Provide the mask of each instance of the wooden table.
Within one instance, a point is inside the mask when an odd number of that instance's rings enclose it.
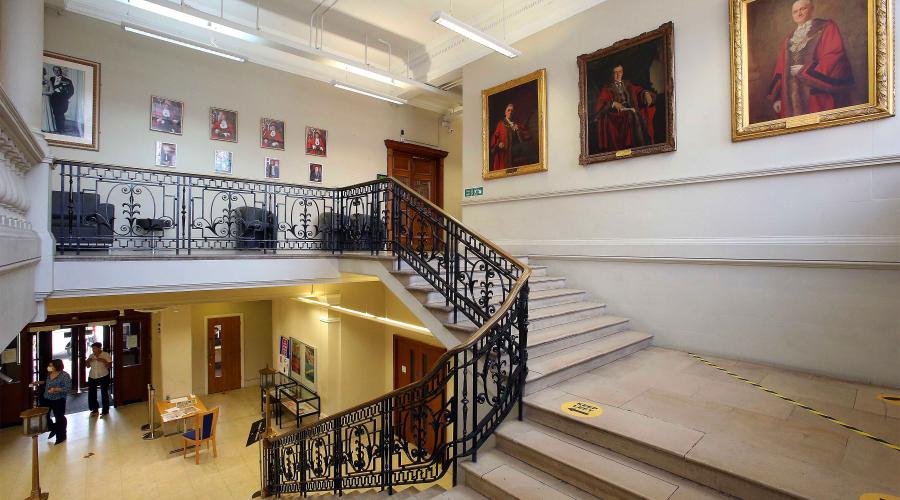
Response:
[[[176,434],[180,435],[185,432],[185,421],[207,411],[207,408],[199,398],[195,397],[190,403],[197,408],[197,411],[189,413],[174,419],[166,420],[165,421],[164,416],[169,409],[177,407],[177,404],[167,401],[157,401],[156,404],[160,419],[163,424],[170,422],[181,422],[181,431]],[[180,447],[170,451],[170,454],[181,453],[184,451],[185,447]],[[187,448],[191,448],[194,446],[192,445]],[[166,436],[174,435],[173,433]]]

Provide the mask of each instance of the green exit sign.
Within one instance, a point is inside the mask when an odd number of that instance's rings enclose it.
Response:
[[[474,187],[472,188],[465,188],[464,193],[465,197],[483,196],[483,187]]]

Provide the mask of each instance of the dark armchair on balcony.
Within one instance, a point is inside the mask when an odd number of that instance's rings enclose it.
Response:
[[[262,208],[245,206],[235,209],[236,223],[237,227],[235,245],[236,249],[274,249],[277,242],[275,215]]]
[[[52,191],[51,196],[51,231],[56,240],[58,250],[74,250],[107,249],[112,246],[114,235],[113,227],[115,215],[115,209],[113,204],[101,202],[99,195],[87,192],[77,193],[64,193],[60,191]]]

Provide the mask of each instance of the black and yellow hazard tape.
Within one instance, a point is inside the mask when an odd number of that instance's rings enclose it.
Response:
[[[900,451],[900,446],[873,435],[860,429],[817,410],[811,407],[763,386],[732,372],[713,363],[694,353],[687,353],[705,364],[741,381],[751,385],[763,391],[773,395],[781,399],[853,432],[861,436],[868,438],[896,451]]]
[[[877,398],[888,404],[900,405],[900,395],[894,394],[880,394]]]

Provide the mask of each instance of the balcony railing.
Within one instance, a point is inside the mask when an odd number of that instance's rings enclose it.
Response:
[[[518,403],[519,413],[527,369],[528,280],[531,269],[391,177],[344,188],[333,189],[66,162],[59,162],[60,186],[53,197],[54,232],[60,252],[106,249],[150,249],[184,253],[205,249],[270,251],[303,250],[390,252],[442,294],[459,322],[470,322],[477,329],[467,341],[445,353],[423,379],[388,394],[283,435],[264,438],[262,476],[266,495],[321,492],[340,494],[348,490],[376,488],[393,492],[394,487],[436,481],[451,472],[455,483],[459,460],[476,457],[479,449]]]

